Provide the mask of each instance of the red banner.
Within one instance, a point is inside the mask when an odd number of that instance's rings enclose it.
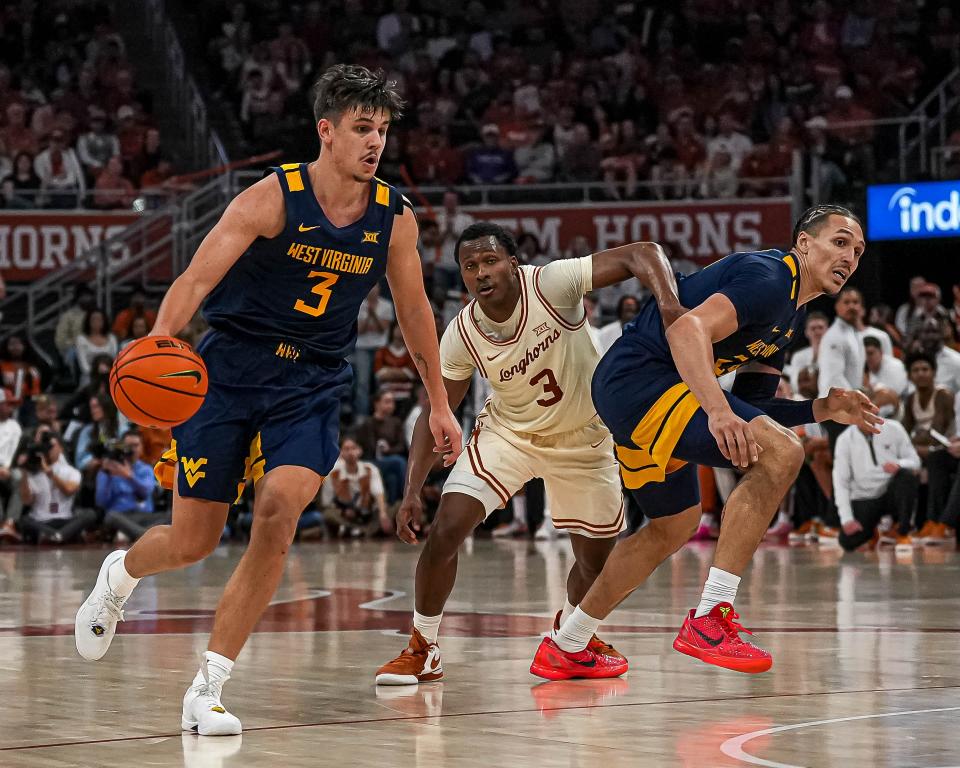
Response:
[[[21,282],[39,278],[49,272],[63,267],[103,241],[120,233],[139,216],[135,213],[126,211],[114,212],[65,212],[1,211],[0,216],[0,271],[6,281]]]
[[[537,237],[545,254],[557,254],[567,248],[575,237],[586,237],[589,251],[598,251],[635,241],[652,241],[673,246],[673,255],[707,263],[731,252],[788,246],[793,225],[790,200],[786,198],[740,201],[686,201],[655,203],[564,204],[533,206],[472,207],[464,209],[474,217],[493,221],[518,233],[530,233]]]

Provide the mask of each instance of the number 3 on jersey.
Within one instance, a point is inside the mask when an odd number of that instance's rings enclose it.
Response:
[[[307,277],[311,278],[320,277],[322,282],[317,283],[311,290],[312,293],[320,296],[319,302],[316,306],[312,306],[301,299],[297,299],[294,309],[314,317],[319,317],[326,311],[327,305],[332,294],[331,287],[336,283],[339,278],[337,274],[320,271],[310,271]]]
[[[564,394],[558,383],[554,373],[551,369],[545,369],[529,381],[531,386],[536,386],[541,381],[545,379],[543,386],[544,394],[548,394],[550,397],[538,399],[534,402],[546,408],[560,402]]]

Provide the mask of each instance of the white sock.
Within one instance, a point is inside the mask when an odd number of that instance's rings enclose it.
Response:
[[[194,679],[194,685],[198,685],[210,681],[222,681],[229,677],[233,667],[234,661],[214,652],[209,651],[205,651],[202,656],[202,660],[206,662],[207,678],[205,679],[203,671],[204,664],[201,662],[201,667]]]
[[[708,578],[704,586],[700,602],[695,613],[696,618],[706,615],[713,607],[722,602],[728,602],[732,604],[736,598],[737,592],[741,577],[715,567],[711,567]]]
[[[559,621],[561,627],[568,617],[574,612],[575,608],[570,602],[568,598],[565,598],[564,605],[560,616]]]
[[[430,643],[436,643],[440,624],[442,619],[442,612],[435,616],[425,616],[414,611],[413,620],[413,627]]]
[[[599,626],[602,620],[591,617],[580,608],[576,607],[570,616],[561,626],[559,630],[551,633],[552,640],[563,650],[570,653],[574,653],[584,650]]]
[[[127,571],[124,564],[125,554],[108,567],[108,582],[111,590],[122,597],[128,598],[141,579],[132,577]]]
[[[525,526],[527,520],[525,495],[516,495],[512,498],[513,508],[513,518],[514,522]]]

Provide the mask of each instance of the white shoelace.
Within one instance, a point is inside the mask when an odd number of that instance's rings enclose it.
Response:
[[[125,602],[126,598],[114,592],[108,588],[106,592],[101,596],[97,603],[96,612],[91,621],[91,627],[102,626],[102,618],[105,613],[113,620],[118,622],[124,620],[124,614],[122,609]]]

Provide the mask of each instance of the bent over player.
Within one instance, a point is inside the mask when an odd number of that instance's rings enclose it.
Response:
[[[594,404],[613,434],[624,483],[652,519],[646,527],[617,545],[583,601],[553,636],[542,641],[531,671],[544,676],[576,676],[596,626],[693,534],[701,515],[696,465],[744,468],[746,474],[726,503],[714,561],[697,607],[688,613],[673,648],[709,663],[744,672],[763,672],[772,666],[771,654],[741,639],[733,605],[740,579],[786,491],[795,480],[805,454],[798,437],[787,427],[829,419],[877,433],[877,409],[861,392],[833,388],[825,398],[801,402],[775,398],[785,347],[802,332],[806,303],[820,295],[837,293],[857,268],[865,247],[861,224],[849,210],[834,206],[819,206],[806,211],[795,226],[791,250],[731,254],[702,271],[679,281],[679,299],[689,310],[666,330],[654,305],[648,303],[598,365],[592,387]],[[722,391],[716,377],[738,369],[732,394]]]
[[[467,228],[459,238],[455,251],[465,284],[474,298],[446,329],[441,342],[441,367],[451,409],[457,407],[466,395],[475,369],[491,383],[492,395],[478,416],[469,443],[446,481],[437,517],[419,559],[416,574],[416,599],[412,635],[407,649],[377,672],[377,684],[405,685],[441,679],[443,672],[437,638],[443,608],[454,586],[459,546],[484,518],[505,504],[530,478],[543,477],[555,526],[569,531],[575,562],[568,576],[566,608],[557,614],[555,626],[573,610],[600,571],[624,525],[623,499],[611,434],[597,416],[590,399],[590,380],[600,356],[587,329],[583,293],[636,276],[653,292],[653,305],[661,307],[667,325],[681,313],[674,277],[662,249],[654,243],[635,243],[585,257],[553,262],[541,268],[518,265],[513,235],[498,225],[482,221]],[[410,544],[416,541],[422,485],[432,465],[432,442],[422,414],[414,430],[405,496],[397,518],[398,535]],[[597,658],[596,671],[627,670],[626,659],[592,633],[586,653]]]
[[[182,727],[206,735],[239,734],[242,724],[221,704],[221,690],[240,651],[278,585],[300,513],[314,496],[338,457],[339,402],[350,387],[352,372],[345,359],[356,343],[358,308],[385,273],[394,295],[399,323],[431,399],[430,431],[439,450],[459,453],[462,438],[444,392],[432,311],[425,295],[417,248],[417,224],[408,203],[394,188],[374,177],[390,123],[403,105],[390,83],[363,67],[339,65],[330,68],[317,83],[314,109],[321,146],[317,161],[281,166],[235,198],[163,300],[153,334],[177,334],[207,297],[204,313],[212,330],[198,348],[210,375],[209,392],[195,417],[173,430],[174,444],[164,458],[176,467],[172,525],[154,527],[126,552],[114,552],[105,559],[94,589],[77,613],[75,635],[78,651],[85,659],[99,659],[108,650],[125,602],[141,578],[186,566],[206,557],[218,544],[230,506],[244,477],[254,480],[256,494],[251,542],[223,592],[200,669],[183,699]]]

